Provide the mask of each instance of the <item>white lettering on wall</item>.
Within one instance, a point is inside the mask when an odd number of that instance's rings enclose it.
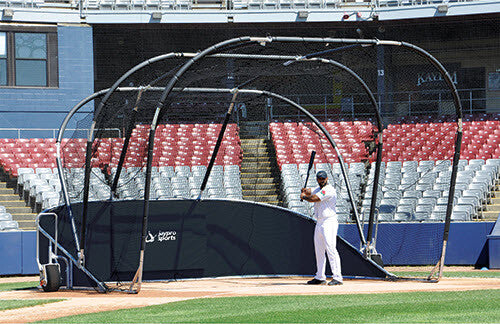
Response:
[[[422,84],[426,84],[426,83],[443,81],[443,78],[440,72],[430,72],[428,73],[419,73],[417,76],[417,86],[421,86]],[[459,83],[457,81],[457,72],[455,71],[450,74],[453,83],[455,84]]]

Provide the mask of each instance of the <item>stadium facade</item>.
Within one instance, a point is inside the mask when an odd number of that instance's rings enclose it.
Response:
[[[173,1],[126,1],[112,0],[90,1],[22,1],[5,0],[0,3],[0,104],[2,137],[54,137],[54,129],[59,127],[66,112],[80,100],[93,92],[106,88],[131,67],[151,57],[168,52],[195,52],[225,39],[246,35],[264,36],[269,35],[350,38],[373,38],[406,41],[426,49],[442,62],[449,70],[460,92],[465,113],[498,111],[499,104],[500,78],[498,54],[500,47],[500,1],[373,1],[369,2],[327,1]],[[418,67],[413,67],[412,84],[389,86],[383,90],[405,96],[408,91],[425,89],[431,91],[441,87],[443,83],[439,76],[426,73],[418,73]],[[23,54],[19,44],[24,40],[31,46],[31,53]],[[389,106],[382,113],[390,116],[395,106]],[[42,44],[40,55],[36,53],[37,42]],[[439,90],[432,100],[439,100]]]

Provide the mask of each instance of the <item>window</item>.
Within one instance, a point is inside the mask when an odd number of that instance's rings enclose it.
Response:
[[[57,35],[55,27],[30,27],[14,26],[7,30],[0,30],[0,86],[15,87],[58,87],[57,57]]]
[[[7,83],[7,62],[6,43],[6,33],[4,32],[0,32],[0,85],[6,85]]]

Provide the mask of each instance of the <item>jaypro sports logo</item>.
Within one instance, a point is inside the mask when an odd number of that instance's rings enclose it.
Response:
[[[177,238],[177,232],[175,231],[163,231],[159,230],[157,234],[152,234],[149,230],[145,241],[147,242],[145,243],[152,243],[156,241],[160,242],[169,241],[175,241]]]

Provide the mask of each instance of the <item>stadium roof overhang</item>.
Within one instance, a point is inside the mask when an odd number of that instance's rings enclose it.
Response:
[[[267,23],[300,22],[344,22],[385,21],[442,17],[452,17],[468,15],[479,15],[498,14],[500,10],[500,0],[484,0],[482,1],[469,1],[448,3],[447,1],[424,5],[376,6],[371,3],[355,2],[344,3],[334,8],[253,9],[235,10],[206,9],[174,10],[93,10],[89,9],[81,10],[76,7],[61,8],[49,6],[33,7],[0,7],[1,22],[8,23],[59,23],[82,24],[147,24],[166,23],[170,24],[199,23]]]

